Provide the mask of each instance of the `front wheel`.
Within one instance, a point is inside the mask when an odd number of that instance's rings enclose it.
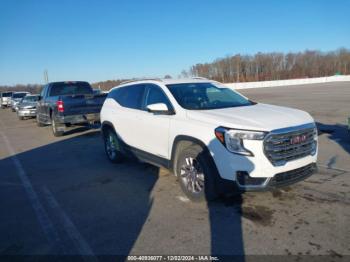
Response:
[[[216,188],[217,176],[218,176],[217,171],[213,168],[211,156],[199,145],[193,145],[184,149],[178,154],[176,164],[176,169],[175,171],[179,181],[181,188],[188,198],[194,201],[203,201],[205,200],[210,201],[215,200],[219,196]]]
[[[111,129],[108,129],[103,132],[103,136],[105,149],[106,154],[109,160],[114,163],[119,163],[123,161],[124,156],[123,156],[120,142],[115,132]]]

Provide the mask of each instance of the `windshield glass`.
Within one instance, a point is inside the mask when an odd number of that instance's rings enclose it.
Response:
[[[11,97],[12,96],[12,92],[4,92],[6,93],[2,93],[1,96],[4,97]]]
[[[50,92],[50,96],[55,96],[72,95],[86,94],[90,94],[94,93],[89,83],[85,82],[66,82],[64,83],[55,83],[53,84]]]
[[[15,93],[14,95],[13,93],[13,98],[22,98],[26,96],[28,94],[26,93]]]
[[[40,97],[36,96],[27,96],[23,98],[22,102],[34,102],[38,101],[38,98]]]
[[[171,84],[167,85],[168,88],[177,101],[183,108],[191,110],[201,110],[216,109],[233,107],[244,106],[252,105],[253,103],[241,95],[228,88],[210,83],[186,83],[182,84]]]

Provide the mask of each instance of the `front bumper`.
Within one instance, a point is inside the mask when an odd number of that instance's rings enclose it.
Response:
[[[316,139],[316,147],[314,152],[296,159],[289,160],[282,164],[278,165],[274,165],[267,157],[264,151],[264,141],[254,140],[248,140],[244,141],[244,146],[251,152],[253,152],[253,156],[247,156],[230,153],[216,138],[209,143],[209,149],[215,163],[220,176],[222,179],[232,181],[237,187],[243,191],[262,191],[284,186],[295,183],[312,175],[317,169],[316,165],[317,159],[318,148]]]
[[[35,117],[36,115],[36,109],[20,109],[17,111],[18,115],[18,116],[23,117]]]
[[[274,177],[264,178],[260,178],[256,179],[247,177],[246,179],[237,178],[236,182],[238,188],[242,191],[262,191],[271,190],[282,187],[290,185],[304,180],[314,174],[318,169],[316,163],[312,163],[305,166],[292,170],[276,174]],[[241,182],[245,181],[247,184]]]

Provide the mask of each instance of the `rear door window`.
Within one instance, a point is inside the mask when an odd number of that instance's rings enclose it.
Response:
[[[120,105],[127,108],[136,109],[141,109],[142,107],[142,101],[144,93],[145,87],[144,85],[131,85],[129,86],[121,87],[114,90],[110,93],[108,97],[113,99],[117,101]]]

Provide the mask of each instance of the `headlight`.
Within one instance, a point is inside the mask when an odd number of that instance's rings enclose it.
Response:
[[[218,139],[227,149],[229,151],[237,154],[253,156],[252,152],[251,152],[247,149],[244,146],[244,140],[262,140],[264,139],[266,134],[265,132],[255,131],[244,130],[230,129],[222,127],[219,127],[215,129],[215,134]]]

